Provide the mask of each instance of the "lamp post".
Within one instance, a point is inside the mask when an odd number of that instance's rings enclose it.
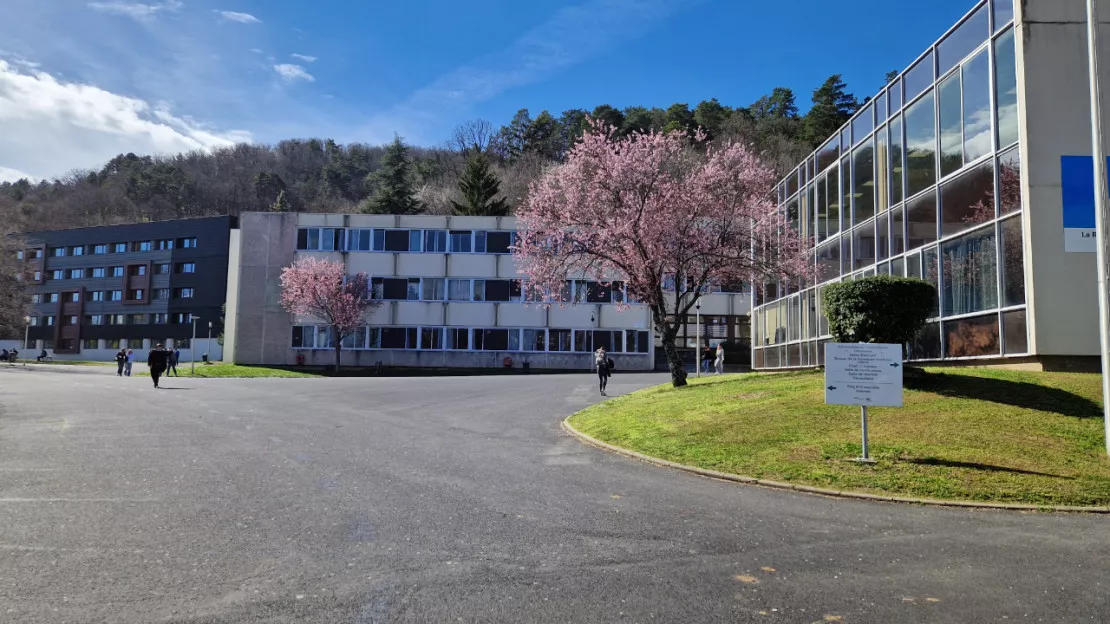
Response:
[[[195,376],[195,346],[196,336],[196,321],[200,320],[200,318],[190,314],[190,317],[192,325],[192,338],[190,344],[191,371],[191,375]]]
[[[27,345],[29,341],[29,330],[31,319],[30,315],[24,317],[25,327],[25,331],[24,350],[27,350]]]
[[[206,363],[211,362],[211,335],[213,326],[213,322],[209,321],[208,324],[208,334],[206,346],[206,354],[205,352],[206,360],[205,358]]]
[[[695,360],[696,378],[700,378],[701,368],[701,358],[700,335],[700,311],[701,305],[700,298],[699,296],[695,303],[696,313],[696,343]]]
[[[1097,10],[1098,0],[1087,0],[1089,72],[1092,132],[1092,148],[1094,171],[1097,250],[1097,260],[1100,330],[1102,383],[1104,407],[1104,434],[1107,453],[1110,454],[1110,283],[1110,268],[1106,265],[1110,258],[1110,233],[1106,232],[1110,224],[1110,217],[1107,213],[1108,188],[1107,183],[1107,163],[1104,150],[1100,82],[1098,59],[1099,50],[1098,42],[1099,26]]]

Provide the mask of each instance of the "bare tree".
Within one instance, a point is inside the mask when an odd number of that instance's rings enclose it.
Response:
[[[480,119],[466,122],[456,127],[451,138],[448,142],[448,148],[458,152],[465,152],[473,150],[483,153],[487,153],[496,134],[494,127],[490,122]]]

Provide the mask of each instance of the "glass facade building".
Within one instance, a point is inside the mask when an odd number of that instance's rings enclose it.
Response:
[[[823,365],[823,343],[829,340],[828,324],[820,305],[826,284],[881,274],[923,278],[937,286],[940,301],[923,333],[906,348],[906,359],[919,361],[1028,356],[1030,352],[1027,317],[1025,256],[1017,55],[1013,0],[983,0],[893,81],[865,103],[848,123],[797,167],[777,188],[779,206],[810,244],[815,279],[764,284],[753,289],[752,341],[754,369],[771,369]]]

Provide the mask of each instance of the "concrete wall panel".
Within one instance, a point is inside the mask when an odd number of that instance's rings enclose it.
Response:
[[[453,302],[447,304],[446,325],[455,326],[486,327],[492,328],[496,326],[495,304],[489,303],[471,303]]]
[[[397,255],[396,264],[397,264],[396,275],[404,277],[444,277],[448,257],[444,254],[424,253],[402,253]]]
[[[480,254],[451,254],[447,256],[448,277],[463,277],[484,278],[496,276],[496,256]]]

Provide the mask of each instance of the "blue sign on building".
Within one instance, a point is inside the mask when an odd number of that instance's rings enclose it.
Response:
[[[1094,166],[1093,158],[1089,156],[1061,156],[1061,167],[1063,219],[1065,252],[1097,252],[1096,238],[1097,234],[1095,209]],[[1108,169],[1110,169],[1110,158],[1108,158]]]

